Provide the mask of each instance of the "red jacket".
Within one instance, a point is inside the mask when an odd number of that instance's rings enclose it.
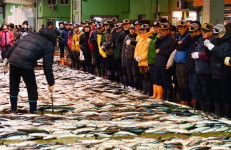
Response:
[[[13,45],[14,37],[13,33],[11,31],[7,30],[8,31],[1,31],[0,34],[0,46],[3,47],[7,45],[13,46],[11,45]]]

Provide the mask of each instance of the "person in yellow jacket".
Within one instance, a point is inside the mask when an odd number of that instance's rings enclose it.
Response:
[[[135,49],[134,58],[138,63],[139,69],[140,67],[140,72],[142,75],[142,84],[143,90],[142,92],[143,94],[151,96],[153,91],[152,86],[152,84],[150,80],[149,70],[148,66],[148,62],[147,57],[150,40],[149,36],[155,31],[152,28],[149,32],[149,27],[148,29],[147,25],[142,25],[140,31],[141,34],[137,36],[139,36],[137,44]]]
[[[72,68],[76,69],[80,69],[80,62],[79,58],[80,52],[80,44],[79,46],[80,37],[81,33],[82,35],[82,31],[79,30],[79,26],[77,23],[74,27],[73,31],[73,35],[72,39],[71,48]]]

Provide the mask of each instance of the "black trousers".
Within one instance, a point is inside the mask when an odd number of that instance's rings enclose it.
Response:
[[[203,101],[205,103],[211,103],[212,101],[212,80],[211,75],[202,74],[198,74],[198,79],[199,83],[198,81],[199,84],[198,89],[199,87],[200,96],[198,100],[201,101]]]
[[[169,90],[173,90],[172,82],[171,77],[172,73],[171,71],[173,70],[169,69],[165,69],[165,67],[157,66],[156,69],[157,69],[159,74],[161,75],[157,76],[161,79],[159,79],[160,81],[160,87],[161,85],[164,89]]]
[[[21,69],[13,65],[10,65],[10,95],[13,96],[18,96],[19,90],[19,86],[21,78],[22,77],[26,85],[27,90],[28,94],[29,102],[37,102],[38,98],[37,86],[35,76],[34,69]]]
[[[60,58],[63,57],[64,57],[64,45],[59,45],[60,53]]]

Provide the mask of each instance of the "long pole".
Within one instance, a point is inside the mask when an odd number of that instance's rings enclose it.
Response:
[[[53,92],[51,92],[51,96],[52,106],[52,114],[54,114],[54,105],[53,102],[54,104],[53,97]]]

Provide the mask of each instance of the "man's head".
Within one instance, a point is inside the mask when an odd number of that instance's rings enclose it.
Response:
[[[124,29],[125,30],[129,30],[131,23],[129,19],[124,19],[122,23],[122,25]]]
[[[52,29],[53,29],[53,23],[51,22],[47,22],[47,28]]]
[[[28,21],[24,21],[22,24],[22,28],[28,28]]]
[[[10,30],[13,30],[14,28],[14,24],[12,23],[11,22],[8,26]]]
[[[209,39],[213,34],[213,25],[208,23],[205,23],[203,24],[201,29],[202,33],[204,39]]]
[[[84,31],[86,32],[90,32],[91,30],[91,28],[89,24],[85,24],[84,27]]]
[[[178,26],[178,30],[180,34],[180,35],[184,35],[188,30],[188,27],[185,21],[181,20],[180,21],[179,20],[177,24]]]
[[[79,24],[75,24],[73,28],[74,32],[75,32],[79,31]]]
[[[69,22],[65,22],[64,25],[65,28],[68,29],[69,29]]]
[[[114,28],[116,32],[121,32],[123,30],[122,23],[118,23],[114,25]]]
[[[132,24],[131,23],[129,30],[130,34],[133,35],[136,33],[136,30],[134,25]]]
[[[196,23],[192,23],[189,27],[189,32],[191,36],[192,37],[196,36],[200,34],[201,34],[200,27],[200,25]]]
[[[59,28],[64,28],[64,22],[59,22]]]
[[[165,37],[171,34],[171,26],[167,21],[166,23],[162,23],[160,26],[159,31],[160,29],[161,36]]]
[[[154,22],[154,27],[153,25],[154,33],[159,33],[160,31],[159,32],[160,24],[162,24],[158,21]]]
[[[140,33],[143,34],[147,33],[149,30],[149,29],[146,24],[143,24],[140,29]]]
[[[103,25],[105,28],[105,30],[108,30],[110,27],[110,25],[108,21],[106,21],[106,23],[105,21]]]
[[[140,29],[142,24],[140,21],[135,21],[134,25],[135,27],[135,29],[138,33]]]

